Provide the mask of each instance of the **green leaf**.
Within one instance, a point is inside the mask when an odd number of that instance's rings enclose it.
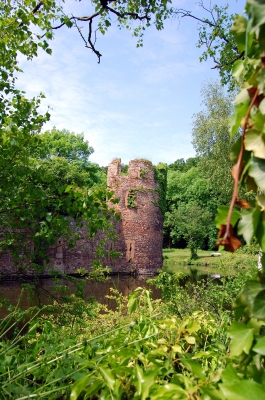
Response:
[[[265,321],[261,321],[256,318],[251,318],[248,323],[248,326],[253,329],[254,336],[255,335],[259,335],[261,327],[265,325]]]
[[[221,225],[225,225],[227,222],[227,218],[229,207],[230,206],[219,206],[217,210],[217,215],[215,218],[215,223],[218,228],[220,228]],[[240,217],[241,217],[241,213],[234,209],[232,213],[231,221],[231,225],[234,226],[236,226],[235,225]]]
[[[255,157],[265,159],[265,134],[257,130],[253,129],[247,131],[244,141],[246,150],[251,151],[253,151]]]
[[[35,334],[36,330],[39,326],[39,322],[35,322],[31,325],[30,326],[30,327],[28,331],[28,334],[33,333]]]
[[[265,98],[264,98],[259,105],[259,109],[260,111],[264,116],[265,112]]]
[[[243,236],[248,245],[250,245],[252,239],[257,229],[259,223],[260,215],[260,210],[257,206],[257,208],[245,209],[242,210],[242,217],[238,225],[238,234]]]
[[[259,186],[262,191],[265,191],[265,160],[259,158],[253,157],[253,158],[251,161],[249,168],[249,175],[254,178],[255,182],[256,182],[257,186]]]
[[[114,389],[115,379],[110,369],[101,366],[100,368],[99,366],[99,370],[104,379],[106,384],[110,390],[112,390]]]
[[[265,209],[265,195],[263,194],[261,194],[257,196],[257,203],[261,208],[263,212]]]
[[[199,323],[195,321],[192,321],[187,325],[186,329],[190,334],[198,331],[201,327]]]
[[[237,383],[228,384],[220,384],[219,386],[222,392],[227,400],[260,400],[264,398],[265,398],[265,388],[261,385],[253,381],[247,380],[241,380],[241,381]]]
[[[136,378],[134,382],[137,390],[136,394],[142,399],[140,400],[144,400],[149,396],[149,392],[151,387],[154,383],[156,378],[159,371],[158,369],[153,370],[149,369],[148,371],[143,371],[142,368],[137,365],[136,366]]]
[[[205,374],[204,374],[202,366],[197,362],[192,360],[184,359],[182,359],[182,362],[186,368],[190,371],[197,377],[203,380],[205,380]]]
[[[185,339],[188,344],[195,344],[196,342],[196,340],[194,336],[186,336]]]
[[[265,290],[261,291],[254,299],[253,308],[253,316],[257,318],[264,319],[265,317]]]
[[[222,373],[222,379],[223,383],[231,383],[240,381],[240,380],[231,364],[229,363],[226,367],[224,371]]]
[[[231,140],[238,131],[238,127],[239,129],[242,120],[245,116],[248,109],[248,103],[240,103],[235,106],[234,114],[232,116],[229,121],[229,126],[230,136]]]
[[[51,222],[52,218],[52,214],[51,213],[47,213],[46,218],[47,221],[50,222]]]
[[[209,385],[207,386],[201,386],[200,389],[203,393],[207,395],[208,396],[204,398],[206,399],[217,400],[225,400],[225,398],[222,392],[221,391],[216,389],[215,387]]]
[[[104,385],[104,381],[101,379],[96,379],[92,384],[85,389],[86,394],[85,398],[88,398],[97,394],[100,388],[101,389]],[[72,400],[71,398],[70,400]]]
[[[250,312],[252,312],[255,297],[262,291],[265,290],[265,285],[260,283],[259,281],[250,280],[248,281],[247,281],[241,293],[240,299],[241,301],[241,305],[246,306],[247,306]],[[255,329],[254,327],[253,332]]]
[[[244,70],[244,61],[242,60],[237,60],[233,65],[232,69],[232,73],[236,80],[238,81],[240,80],[240,76],[241,74]]]
[[[247,28],[247,19],[241,15],[236,15],[234,22],[234,23],[231,28],[232,33],[233,32],[238,49],[239,53],[245,51],[246,30]]]
[[[229,336],[231,337],[230,352],[231,356],[237,356],[241,355],[243,351],[248,355],[253,341],[254,336],[253,334],[253,330],[249,328],[245,325],[241,323],[235,322],[233,322],[229,330]]]
[[[177,344],[172,346],[172,350],[177,353],[182,353],[182,349],[180,345]]]
[[[254,347],[251,349],[255,352],[262,355],[265,355],[265,336],[262,337],[262,338],[258,340]]]
[[[89,381],[90,379],[91,381],[91,376],[89,375],[90,376],[86,376],[78,380],[73,384],[70,397],[70,400],[76,400],[81,392],[84,390]]]
[[[70,191],[74,188],[73,187],[72,185],[68,185],[65,189],[65,193],[71,192]]]
[[[260,26],[261,25],[265,23],[265,12],[264,1],[262,0],[248,0],[248,4],[250,5],[250,13],[251,17],[250,20],[251,32],[253,32],[257,31],[256,34],[258,34],[257,30]]]
[[[249,104],[250,102],[250,98],[247,88],[243,88],[236,97],[236,98],[234,102],[236,104],[243,104],[241,103],[245,104],[245,103]]]
[[[129,314],[130,314],[136,310],[138,306],[139,302],[137,298],[135,296],[131,296],[135,293],[131,293],[133,294],[129,296],[128,304],[127,305]]]
[[[258,242],[263,252],[265,252],[265,217],[264,210],[261,214],[261,218],[260,218],[256,233],[256,236],[258,240]]]
[[[154,394],[150,395],[150,399],[153,400],[162,400],[160,399],[167,400],[178,399],[182,399],[187,397],[187,395],[186,391],[176,384],[170,383],[163,386],[158,387],[155,392]]]

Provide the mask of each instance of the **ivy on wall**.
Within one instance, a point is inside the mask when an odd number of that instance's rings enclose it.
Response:
[[[133,208],[137,207],[136,196],[137,195],[135,190],[129,190],[127,198],[127,207]]]
[[[164,217],[166,210],[166,201],[167,181],[167,164],[163,163],[159,163],[157,166],[153,166],[154,173],[154,177],[155,179],[158,183],[157,194],[158,192],[158,206],[160,209]]]
[[[147,170],[140,168],[139,175],[140,179],[144,179],[148,173],[148,170]]]

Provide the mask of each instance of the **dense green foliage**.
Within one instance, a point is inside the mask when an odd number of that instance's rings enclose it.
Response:
[[[37,310],[33,309],[23,312],[17,308],[11,309],[8,317],[1,321],[0,327],[2,339],[0,355],[1,362],[0,381],[2,399],[24,399],[28,396],[48,399],[84,399],[104,398],[123,399],[150,399],[173,398],[187,399],[189,395],[197,396],[201,390],[201,386],[207,386],[216,374],[220,375],[220,370],[225,364],[227,338],[225,334],[225,327],[228,320],[227,316],[219,321],[204,309],[191,313],[189,308],[181,317],[171,314],[174,302],[162,303],[151,300],[149,291],[139,288],[129,298],[128,304],[126,299],[114,290],[112,296],[117,302],[117,311],[110,311],[94,303],[88,303],[75,296],[70,297],[67,303]],[[164,272],[157,280],[156,284],[161,287],[166,295],[170,289],[167,283],[177,283],[177,279]],[[187,300],[187,295],[173,291],[171,297],[183,301],[183,295]],[[19,321],[21,330],[13,330]],[[14,336],[12,340],[8,339],[8,335]],[[60,310],[56,315],[50,314]],[[201,291],[202,296],[206,295]]]
[[[167,211],[164,225],[165,233],[171,237],[174,244],[178,244],[182,238],[191,250],[191,258],[196,260],[196,248],[215,248],[216,230],[214,220],[218,206],[229,205],[233,190],[233,178],[231,174],[231,170],[233,163],[230,159],[230,152],[231,148],[229,126],[234,107],[232,100],[232,94],[227,94],[219,83],[203,83],[201,94],[205,108],[193,117],[193,143],[197,156],[186,160],[180,159],[169,165],[168,174],[167,207]],[[253,197],[251,190],[242,187],[239,192],[249,200]],[[239,135],[237,131],[232,142],[235,143]]]
[[[214,217],[217,207],[217,200],[213,194],[213,190],[208,180],[204,177],[200,167],[200,157],[188,159],[184,166],[180,159],[169,166],[168,174],[167,199],[167,211],[165,215],[164,228],[165,234],[169,235],[173,242],[173,244],[177,246],[181,244],[181,239],[184,239],[191,251],[191,258],[196,259],[197,248],[213,248],[216,236],[216,231],[214,223]]]
[[[178,159],[173,163],[168,165],[168,169],[170,170],[182,172],[186,172],[193,167],[196,167],[199,161],[199,157],[192,157],[185,160],[183,158],[179,159]]]

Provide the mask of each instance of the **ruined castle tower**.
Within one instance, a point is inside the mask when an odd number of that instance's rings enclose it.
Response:
[[[109,164],[108,169],[108,178],[107,183],[110,188],[115,191],[115,197],[120,199],[119,203],[114,206],[120,213],[121,219],[116,225],[117,234],[119,238],[118,241],[111,245],[116,250],[121,253],[120,257],[112,261],[110,266],[112,270],[121,273],[136,272],[140,274],[151,274],[162,267],[162,230],[163,220],[162,213],[159,207],[159,196],[158,189],[159,185],[154,176],[154,170],[151,162],[144,160],[134,160],[130,161],[127,175],[121,173],[121,159],[116,159]]]

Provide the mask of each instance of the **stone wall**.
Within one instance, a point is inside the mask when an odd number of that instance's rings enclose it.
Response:
[[[119,203],[113,206],[120,214],[120,221],[114,221],[114,228],[118,237],[117,241],[107,241],[105,246],[106,256],[102,261],[104,265],[109,266],[113,272],[126,273],[152,274],[162,267],[162,214],[158,206],[158,184],[154,178],[153,165],[147,160],[134,160],[129,163],[128,174],[123,176],[121,172],[121,160],[117,159],[110,163],[108,169],[108,184],[115,192],[115,197],[120,199]],[[80,237],[74,249],[69,249],[64,239],[59,239],[56,245],[49,249],[50,263],[52,267],[61,272],[69,274],[75,274],[79,268],[89,270],[92,262],[95,258],[96,249],[100,240],[104,239],[106,234],[101,232],[93,239],[89,238],[87,229],[83,228],[78,230]],[[0,270],[2,275],[17,274],[18,270],[14,267],[10,254],[0,254]],[[114,259],[110,258],[111,250],[119,251],[120,256]],[[25,270],[27,275],[36,274],[32,270]],[[51,273],[47,267],[42,275]],[[76,230],[75,223],[71,221],[72,229]]]

